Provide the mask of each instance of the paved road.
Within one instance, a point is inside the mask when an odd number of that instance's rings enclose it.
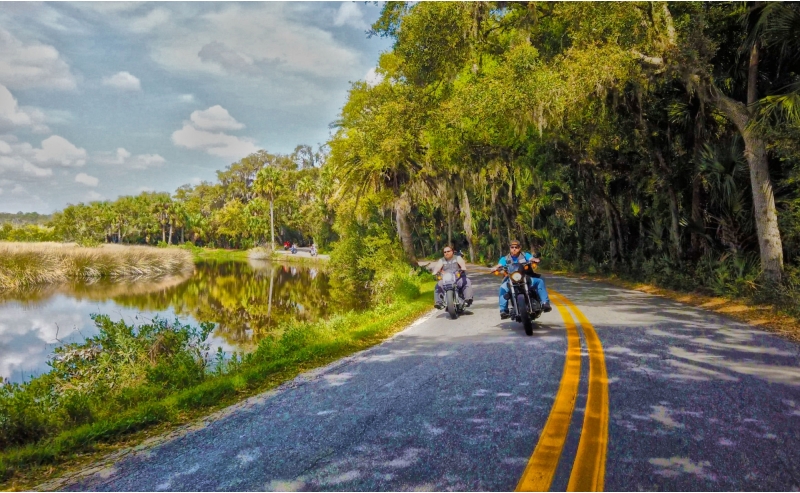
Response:
[[[274,250],[275,253],[279,255],[285,255],[288,257],[302,257],[313,258],[310,252],[310,247],[297,247],[297,253],[293,254],[289,251],[281,249]],[[328,260],[330,255],[323,254],[317,254],[316,258],[321,259]]]
[[[161,445],[130,456],[68,487],[77,490],[512,490],[516,488],[636,490],[800,490],[800,346],[720,316],[657,297],[592,282],[553,277],[546,280],[558,308],[543,316],[533,337],[526,337],[520,324],[498,319],[496,300],[497,277],[475,275],[476,300],[472,313],[453,322],[436,310],[385,343],[302,377],[214,422]]]

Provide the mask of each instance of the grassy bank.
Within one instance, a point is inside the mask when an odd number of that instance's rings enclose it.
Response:
[[[153,278],[184,273],[193,269],[192,254],[179,249],[165,249],[141,246],[103,245],[96,247],[83,247],[75,245],[45,242],[41,243],[20,243],[0,242],[0,291],[27,288],[39,285],[58,283],[73,279],[92,279]]]
[[[254,352],[227,360],[219,358],[210,365],[203,341],[211,327],[194,328],[160,321],[134,328],[98,316],[96,320],[100,334],[84,343],[66,346],[56,353],[53,371],[21,385],[0,386],[0,487],[24,488],[47,479],[81,455],[127,439],[142,430],[175,426],[195,417],[271,388],[304,371],[327,363],[380,342],[429,309],[433,283],[411,273],[398,281],[391,300],[362,313],[350,312],[316,323],[293,322],[282,326],[276,334],[261,341]]]

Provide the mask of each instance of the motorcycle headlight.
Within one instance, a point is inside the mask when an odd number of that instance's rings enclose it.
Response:
[[[519,272],[516,272],[512,273],[510,277],[511,277],[512,281],[517,282],[521,281],[522,279],[522,274]]]

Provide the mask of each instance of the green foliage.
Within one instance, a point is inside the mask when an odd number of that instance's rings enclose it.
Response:
[[[99,442],[110,441],[156,424],[180,420],[180,412],[202,410],[228,404],[240,395],[258,392],[291,378],[303,369],[323,364],[372,345],[430,308],[429,299],[434,283],[413,274],[413,288],[399,287],[408,297],[399,302],[379,305],[370,310],[346,312],[316,323],[290,321],[274,334],[264,338],[253,353],[218,359],[216,366],[209,365],[206,341],[212,326],[191,327],[158,319],[136,327],[101,316],[93,317],[100,333],[81,344],[71,344],[59,348],[52,362],[52,371],[22,384],[0,385],[0,483],[31,467],[63,461],[76,452],[90,450]]]

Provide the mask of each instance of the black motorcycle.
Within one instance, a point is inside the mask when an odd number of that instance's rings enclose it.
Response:
[[[442,272],[436,276],[444,290],[444,305],[449,315],[450,319],[457,319],[459,315],[463,313],[466,307],[466,303],[458,289],[457,282],[465,273],[460,270],[454,273],[452,272]]]
[[[536,292],[529,285],[528,278],[537,276],[534,271],[538,265],[527,261],[518,263],[513,263],[501,268],[510,288],[505,297],[509,302],[510,318],[523,324],[526,335],[531,336],[533,332],[533,321],[542,314],[541,300]],[[495,275],[501,275],[496,270]]]

